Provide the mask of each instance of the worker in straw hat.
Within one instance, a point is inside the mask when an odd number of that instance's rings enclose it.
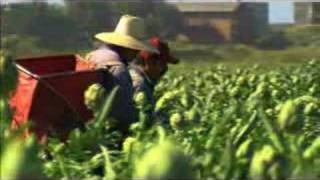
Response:
[[[144,20],[141,18],[128,15],[123,15],[120,19],[114,31],[112,32],[104,32],[96,34],[94,37],[102,43],[98,49],[91,52],[86,56],[86,60],[93,64],[98,69],[104,69],[111,74],[116,85],[119,85],[120,88],[114,102],[110,116],[118,121],[118,128],[126,130],[131,123],[137,120],[133,100],[133,92],[132,81],[127,67],[129,62],[133,60],[137,53],[142,50],[151,52],[158,53],[158,50],[142,40],[145,38],[145,29]],[[108,88],[110,82],[103,83],[104,87]]]
[[[157,37],[153,37],[149,40],[149,44],[151,45],[159,51],[159,54],[144,50],[140,52],[136,58],[135,58],[130,65],[130,74],[133,82],[134,94],[136,97],[140,93],[144,93],[148,102],[152,106],[150,106],[152,111],[155,104],[155,100],[153,94],[155,85],[159,82],[160,78],[167,72],[168,68],[168,64],[176,64],[180,61],[172,55],[169,48],[168,44]]]

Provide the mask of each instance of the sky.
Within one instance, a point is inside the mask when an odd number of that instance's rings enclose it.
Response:
[[[278,1],[273,0],[273,1],[270,0],[269,5],[269,22],[273,24],[274,23],[293,23],[294,21],[294,9],[293,2],[288,1],[284,0]],[[0,0],[2,4],[3,3],[10,3],[23,2],[27,2],[31,0]],[[234,2],[237,0],[204,0],[207,2],[211,2],[224,1]],[[166,0],[169,1],[177,1],[190,2],[194,2],[196,1],[194,0]],[[62,0],[49,0],[49,2],[54,3],[60,2],[60,3],[64,1]],[[195,2],[199,2],[199,0],[198,0]],[[258,1],[260,0],[256,0]]]
[[[293,2],[279,1],[281,2],[270,2],[269,5],[269,22],[272,23],[293,23],[294,21],[294,6]]]

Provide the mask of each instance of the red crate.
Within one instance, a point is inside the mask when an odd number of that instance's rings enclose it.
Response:
[[[12,123],[12,127],[19,127],[27,122],[31,122],[31,127],[26,131],[27,135],[31,131],[36,134],[40,141],[45,141],[50,133],[55,133],[62,138],[66,138],[69,131],[92,118],[92,112],[85,107],[84,100],[84,91],[92,84],[102,82],[102,72],[92,69],[88,64],[81,61],[74,55],[62,55],[60,56],[51,56],[21,59],[16,60],[16,64],[19,74],[17,87],[10,101],[11,106],[14,111]]]

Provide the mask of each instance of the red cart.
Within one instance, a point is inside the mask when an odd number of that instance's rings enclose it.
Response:
[[[85,107],[84,100],[84,92],[92,83],[102,82],[102,73],[90,67],[90,65],[80,60],[74,55],[64,55],[60,56],[51,56],[21,59],[16,60],[19,75],[17,88],[9,102],[14,111],[12,123],[12,127],[18,127],[27,123],[32,124],[25,134],[27,134],[31,131],[35,133],[41,142],[45,141],[48,135],[52,133],[59,135],[62,139],[66,138],[69,131],[92,118],[92,112]]]

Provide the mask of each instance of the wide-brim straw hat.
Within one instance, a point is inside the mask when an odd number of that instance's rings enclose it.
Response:
[[[143,50],[155,53],[159,53],[159,51],[155,48],[150,45],[146,42],[144,40],[146,37],[144,20],[141,18],[129,15],[123,15],[120,19],[114,31],[112,32],[105,32],[99,33],[95,35],[95,38],[103,42],[108,44],[112,44],[131,49],[138,50]]]

